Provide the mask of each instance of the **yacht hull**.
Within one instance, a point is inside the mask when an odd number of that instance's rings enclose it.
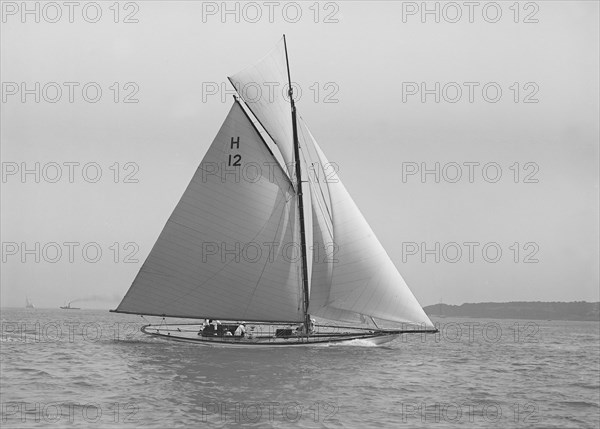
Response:
[[[308,335],[291,331],[289,326],[284,328],[280,325],[260,324],[247,324],[249,334],[244,337],[239,337],[220,333],[211,335],[202,332],[202,325],[161,324],[163,325],[146,325],[141,328],[142,332],[148,335],[173,341],[185,342],[212,347],[255,347],[259,348],[266,347],[300,347],[338,345],[348,345],[377,346],[391,342],[404,333],[435,332],[436,331],[410,330],[375,330],[360,328],[346,328],[336,326],[316,325],[313,333]]]

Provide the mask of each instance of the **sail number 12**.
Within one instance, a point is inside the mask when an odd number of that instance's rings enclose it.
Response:
[[[238,167],[241,166],[241,155],[239,154],[229,154],[228,157],[228,166]],[[239,135],[235,140],[232,136],[231,138],[231,142],[230,149],[234,150],[235,145],[235,149],[239,150]]]

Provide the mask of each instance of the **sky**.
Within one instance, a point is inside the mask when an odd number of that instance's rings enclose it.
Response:
[[[21,2],[3,2],[1,29],[1,227],[2,257],[0,305],[23,307],[26,295],[39,307],[55,307],[73,299],[90,308],[114,308],[126,292],[234,102],[226,77],[261,59],[286,33],[292,78],[302,92],[297,102],[298,110],[421,305],[471,302],[599,300],[598,192],[599,102],[599,46],[598,3],[586,1],[480,2],[472,10],[462,3],[423,2],[228,2],[193,2],[139,1],[135,2],[78,2],[71,10],[62,3],[28,2],[24,13]]]

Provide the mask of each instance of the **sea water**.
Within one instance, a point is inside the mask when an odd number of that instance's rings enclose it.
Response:
[[[599,427],[600,417],[600,323],[581,322],[434,318],[440,333],[405,336],[378,348],[366,342],[320,347],[226,349],[170,341],[141,334],[138,329],[144,324],[161,320],[97,310],[6,309],[1,310],[0,367],[0,427],[91,427],[156,428],[179,427],[315,427],[408,427],[439,428],[462,427],[540,428]]]

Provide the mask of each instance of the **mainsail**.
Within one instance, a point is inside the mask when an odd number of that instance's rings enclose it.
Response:
[[[297,143],[300,149],[302,183],[297,183],[294,172],[294,137],[289,102],[282,91],[288,84],[285,47],[283,39],[262,61],[229,78],[243,101],[236,102],[128,292],[116,311],[182,317],[264,321],[307,321],[303,306],[302,261],[297,252],[290,254],[290,243],[296,250],[302,238],[298,205],[299,191],[304,193],[304,225],[307,250],[306,263],[309,296],[308,313],[328,319],[347,321],[363,321],[371,317],[388,321],[414,323],[429,328],[433,326],[355,204],[304,122],[297,119]],[[274,142],[275,156],[263,139],[243,106],[247,107]],[[245,89],[250,85],[276,89],[255,97]],[[279,154],[286,164],[285,171],[277,161]]]
[[[290,181],[277,162],[240,105],[236,101],[230,112],[125,297],[116,311],[122,312],[197,318],[211,317],[224,319],[264,321],[303,321],[302,294],[299,277],[299,259],[294,254],[293,244],[297,242],[298,228],[296,196]]]

